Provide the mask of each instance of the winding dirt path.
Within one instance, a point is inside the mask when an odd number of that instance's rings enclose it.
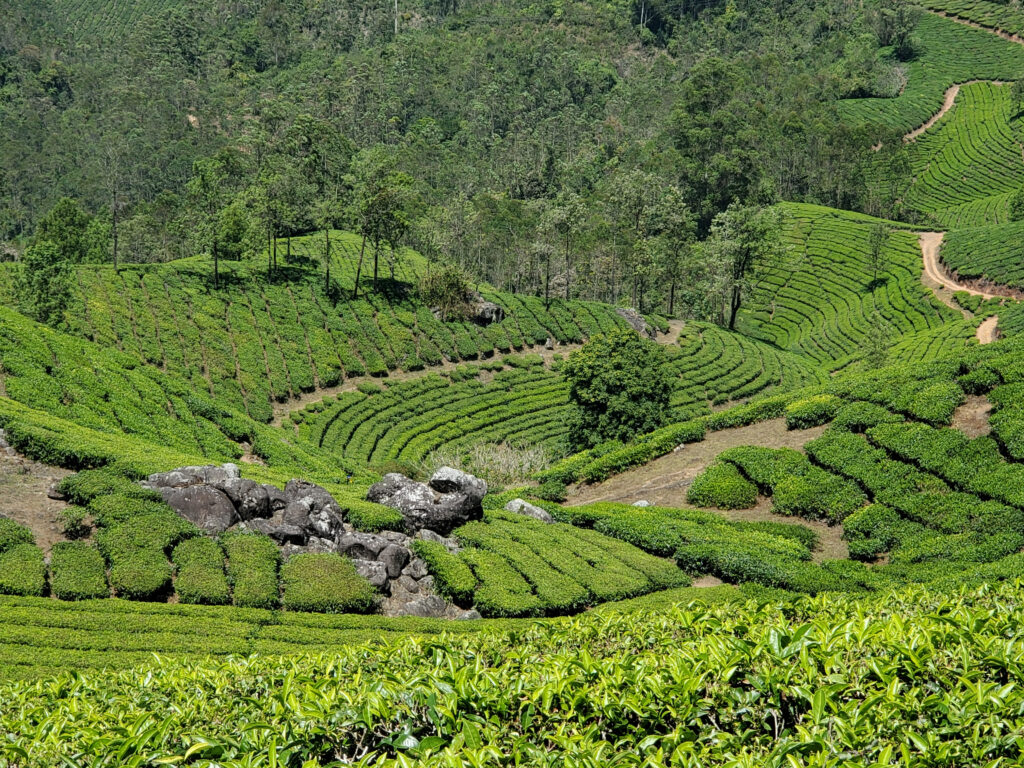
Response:
[[[939,255],[945,232],[923,232],[918,234],[924,265],[924,274],[928,279],[925,283],[935,291],[935,284],[951,292],[962,291],[987,299],[998,298],[1010,298],[1002,294],[989,293],[955,281],[947,272],[939,257]],[[939,298],[945,301],[945,297],[940,295]]]
[[[644,465],[612,477],[600,484],[575,486],[570,491],[567,504],[574,506],[601,501],[632,503],[645,499],[653,505],[686,508],[686,491],[696,477],[726,449],[742,445],[800,449],[808,442],[820,436],[825,426],[804,430],[786,430],[785,419],[775,419],[749,426],[710,432],[702,442],[690,444]],[[716,511],[729,520],[752,521],[768,521],[804,525],[819,535],[819,547],[813,554],[815,561],[848,557],[848,548],[842,537],[842,526],[829,526],[825,523],[773,514],[771,499],[761,498],[753,509]]]
[[[904,142],[911,142],[924,133],[937,123],[953,106],[962,84],[953,84],[945,93],[943,104],[940,110],[919,127],[906,134],[903,138]]]
[[[976,337],[979,343],[983,345],[991,343],[998,339],[998,316],[994,315],[984,320],[976,329]]]

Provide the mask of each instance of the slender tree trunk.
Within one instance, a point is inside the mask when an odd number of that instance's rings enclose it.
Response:
[[[118,271],[118,239],[117,216],[117,194],[115,191],[112,201],[112,235],[113,257],[113,263],[116,271]]]
[[[669,308],[668,313],[670,317],[674,317],[674,297],[676,286],[674,281],[670,282],[669,304]]]
[[[550,307],[550,295],[549,291],[550,283],[550,255],[547,255],[545,261],[545,279],[544,292],[545,308]]]
[[[277,252],[278,238],[276,234],[276,226],[273,233],[272,242],[272,250],[273,270],[276,272],[278,264],[277,257]]]
[[[394,31],[396,37],[399,32],[399,19],[398,0],[394,0]]]
[[[373,276],[372,288],[375,293],[378,288],[379,251],[379,243],[374,243]]]
[[[324,232],[325,236],[326,271],[325,278],[325,294],[330,295],[330,280],[331,258],[329,232],[329,228],[325,228]]]
[[[359,283],[365,251],[366,241],[366,236],[364,235],[362,239],[361,247],[355,280],[353,299],[357,299],[358,297]]]
[[[289,230],[286,240],[287,245],[286,256],[286,262],[291,264],[291,251],[290,244],[291,236]]]
[[[734,286],[730,298],[730,313],[728,326],[729,330],[734,330],[735,320],[741,304],[741,291],[739,286]]]
[[[570,238],[568,234],[566,235],[565,250],[566,274],[565,297],[567,302],[570,298],[570,285],[571,271],[570,248]]]
[[[268,233],[268,278],[271,276],[273,267],[272,254],[272,247],[273,239],[272,230],[270,226],[268,226],[267,235]]]
[[[214,262],[214,281],[215,289],[219,289],[219,252],[218,243],[216,239],[213,240],[212,250]]]

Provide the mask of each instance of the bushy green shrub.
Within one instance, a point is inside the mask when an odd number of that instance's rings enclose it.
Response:
[[[0,553],[0,594],[24,596],[43,596],[46,590],[46,568],[42,551],[37,545],[29,543],[18,543]]]
[[[742,476],[734,464],[724,462],[719,462],[711,465],[694,480],[687,493],[687,502],[700,507],[715,507],[723,509],[745,509],[755,506],[757,501],[757,487]]]
[[[58,517],[63,534],[70,539],[77,539],[85,536],[89,533],[90,527],[85,523],[87,513],[84,508],[77,506],[70,506],[63,509],[58,513]]]
[[[21,544],[34,544],[35,540],[33,535],[30,529],[8,518],[0,517],[0,554],[12,548]]]
[[[832,420],[844,402],[834,395],[826,394],[819,394],[793,402],[786,406],[786,421],[787,429],[806,429],[824,424]]]
[[[776,485],[788,476],[805,474],[811,470],[811,465],[803,454],[792,449],[773,449],[756,446],[738,446],[724,451],[718,456],[718,460],[736,465],[746,477],[755,484],[762,494],[771,495]]]
[[[842,406],[836,414],[832,422],[832,428],[846,430],[857,433],[863,433],[869,428],[884,423],[893,423],[903,421],[903,417],[893,413],[881,406],[874,403],[863,401],[855,401]]]
[[[124,475],[117,467],[108,466],[97,469],[84,470],[63,479],[58,488],[69,501],[75,504],[84,505],[99,497],[117,495],[161,502],[161,495],[156,491],[145,489]]]
[[[281,568],[281,579],[283,590],[282,606],[290,610],[329,613],[366,613],[371,611],[375,604],[376,592],[366,579],[359,575],[351,561],[334,553],[309,553],[292,556]]]
[[[374,533],[387,530],[401,532],[406,530],[405,519],[399,511],[382,505],[356,500],[347,500],[343,503],[347,510],[347,516],[349,521],[358,531]]]
[[[97,546],[110,564],[110,582],[117,596],[129,599],[145,600],[160,598],[170,591],[173,570],[167,558],[167,551],[181,540],[199,535],[198,529],[191,523],[167,511],[144,514],[100,530],[96,537]]]
[[[956,408],[964,402],[964,393],[957,383],[950,381],[941,381],[924,388],[913,398],[909,406],[909,412],[916,418],[934,425],[948,425],[951,421]]]
[[[106,575],[106,565],[100,552],[93,546],[83,542],[58,542],[52,547],[50,565],[50,580],[51,590],[56,597],[62,600],[77,600],[107,597],[110,593]]]
[[[278,569],[280,561],[280,552],[276,544],[269,537],[259,534],[238,532],[225,534],[221,541],[228,558],[228,577],[232,589],[234,606],[251,608],[275,608],[279,603]]]
[[[553,502],[564,502],[567,497],[567,489],[565,484],[556,480],[548,480],[543,483],[534,490],[534,493],[537,498]]]
[[[477,581],[468,565],[457,555],[451,553],[441,543],[423,540],[412,541],[412,551],[425,561],[429,570],[435,581],[435,590],[442,596],[459,605],[468,606],[472,603]]]
[[[774,510],[780,514],[823,520],[833,524],[841,522],[850,514],[865,504],[868,499],[856,484],[813,467],[806,475],[792,475],[785,478],[775,485],[773,494]]]
[[[956,381],[966,394],[977,395],[985,394],[1000,384],[1001,380],[999,375],[995,370],[988,366],[982,365],[959,377]]]
[[[543,605],[524,578],[501,555],[471,546],[460,551],[460,558],[471,567],[476,578],[480,583],[474,595],[474,606],[484,617],[509,618],[535,616],[542,614]]]
[[[210,538],[204,536],[183,541],[175,547],[172,558],[177,571],[175,582],[175,590],[181,603],[222,605],[230,603],[230,593],[224,566],[224,553],[219,543]]]

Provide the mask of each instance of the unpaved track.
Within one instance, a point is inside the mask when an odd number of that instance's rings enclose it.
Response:
[[[955,84],[945,91],[944,101],[941,109],[924,123],[904,136],[904,142],[909,142],[914,140],[933,126],[952,108],[961,86],[960,84]]]
[[[940,248],[944,238],[944,232],[923,232],[918,235],[924,264],[924,273],[931,282],[939,285],[952,292],[961,291],[987,299],[1004,297],[999,294],[990,293],[973,288],[955,281],[947,272],[939,257]]]
[[[980,324],[976,330],[976,338],[980,344],[987,344],[995,341],[998,337],[998,316],[993,316],[986,319]]]
[[[1024,37],[1019,36],[1002,30],[987,26],[940,11],[927,9],[928,12],[966,26],[985,31],[1017,44],[1024,45]]]
[[[696,477],[726,449],[743,445],[800,449],[808,442],[820,436],[826,427],[818,427],[806,430],[787,430],[783,418],[757,424],[709,433],[703,442],[688,444],[678,450],[644,465],[615,476],[600,484],[576,486],[570,492],[568,505],[578,505],[600,501],[631,502],[646,500],[655,505],[671,507],[686,507],[686,491]],[[820,545],[814,556],[815,560],[845,558],[848,552],[845,542],[841,540],[842,529],[838,526],[831,527],[823,523],[774,514],[770,499],[760,498],[756,507],[745,510],[719,510],[720,514],[730,520],[767,521],[804,525],[819,535]]]

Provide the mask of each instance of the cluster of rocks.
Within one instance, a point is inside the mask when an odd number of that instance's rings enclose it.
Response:
[[[657,330],[647,322],[645,318],[636,310],[632,308],[624,308],[620,307],[615,310],[617,314],[625,320],[628,325],[640,335],[646,336],[650,339],[656,339],[657,335]]]
[[[399,475],[388,475],[370,491],[371,500],[381,499],[402,513],[408,533],[392,531],[377,533],[358,532],[346,519],[345,510],[323,487],[303,480],[290,480],[283,489],[241,478],[239,468],[233,464],[185,467],[149,476],[141,485],[157,491],[172,509],[211,536],[238,529],[263,533],[278,543],[285,558],[305,552],[333,552],[352,558],[358,572],[384,595],[382,609],[385,615],[457,618],[478,618],[479,614],[448,604],[433,592],[433,580],[424,561],[414,555],[411,546],[414,537],[440,542],[451,551],[458,551],[457,543],[443,535],[465,522],[480,517],[487,483],[470,475],[447,468],[438,471],[426,486]]]
[[[434,473],[428,483],[419,483],[397,473],[389,473],[379,482],[370,487],[367,500],[398,510],[402,515],[409,531],[428,529],[445,535],[470,520],[479,519],[482,515],[482,501],[487,492],[487,485],[485,481],[467,473],[447,467],[442,467]]]

